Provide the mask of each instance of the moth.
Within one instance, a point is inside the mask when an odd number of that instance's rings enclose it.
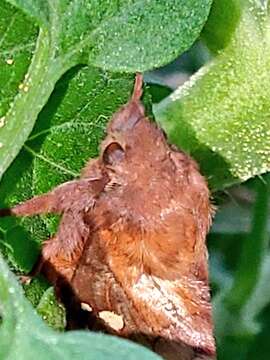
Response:
[[[200,173],[197,163],[189,156],[168,143],[164,132],[153,122],[146,117],[144,107],[141,101],[143,81],[141,74],[137,74],[131,100],[114,114],[107,127],[107,135],[101,145],[99,158],[89,160],[78,179],[64,183],[50,192],[33,198],[10,209],[1,209],[0,216],[27,216],[49,213],[62,214],[58,232],[43,244],[40,257],[34,272],[42,272],[53,285],[60,299],[71,309],[80,308],[89,328],[102,328],[107,332],[139,341],[169,359],[198,359],[215,357],[215,347],[208,280],[207,251],[205,240],[211,222],[212,210],[209,190],[205,179]],[[74,321],[79,319],[78,312]]]

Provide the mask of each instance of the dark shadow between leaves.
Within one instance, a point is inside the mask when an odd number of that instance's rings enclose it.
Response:
[[[40,113],[38,117],[34,128],[29,138],[33,137],[37,134],[44,131],[49,130],[51,126],[51,122],[59,107],[66,95],[70,81],[70,80],[74,78],[83,66],[79,65],[74,67],[69,70],[58,80],[52,93],[47,103]]]

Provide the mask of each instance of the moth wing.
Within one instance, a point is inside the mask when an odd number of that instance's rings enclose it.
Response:
[[[195,348],[205,354],[214,355],[215,351],[209,291],[207,277],[196,277],[186,270],[180,277],[168,278],[166,274],[160,275],[154,274],[149,270],[157,267],[150,266],[148,272],[145,267],[137,264],[146,264],[145,256],[149,249],[140,246],[141,242],[135,242],[139,232],[128,229],[119,225],[112,227],[98,229],[91,234],[91,239],[86,246],[75,275],[72,281],[72,287],[80,302],[88,304],[97,318],[103,319],[104,312],[110,317],[120,316],[116,329],[109,321],[105,324],[110,331],[122,336],[131,338],[141,335],[154,339],[160,339],[173,344],[186,346],[192,349]],[[149,237],[142,243],[149,244]],[[179,232],[175,234],[179,239]],[[168,277],[170,272],[168,268]],[[118,329],[119,322],[121,325]]]
[[[213,328],[211,316],[211,307],[210,303],[207,299],[208,287],[200,281],[184,286],[179,279],[174,281],[164,279],[146,274],[142,274],[137,282],[126,289],[127,296],[131,299],[130,303],[130,311],[132,314],[134,305],[138,309],[140,314],[138,318],[134,318],[138,331],[153,336],[162,338],[175,343],[183,343],[201,350],[205,353],[211,355],[215,354],[215,344],[213,336]],[[196,291],[200,293],[200,300],[196,302],[196,297],[194,300],[194,293],[190,294],[190,286],[196,287]]]
[[[123,316],[124,326],[118,335],[130,336],[134,334],[143,334],[155,338],[161,338],[176,343],[182,343],[194,348],[200,349],[203,353],[213,355],[215,351],[215,344],[213,336],[213,329],[210,298],[207,278],[202,280],[187,274],[175,279],[169,278],[165,275],[159,276],[148,273],[141,268],[132,265],[136,259],[130,257],[129,247],[134,243],[134,238],[126,233],[112,235],[110,231],[103,231],[101,238],[102,243],[111,242],[110,251],[99,263],[107,263],[111,275],[104,276],[99,281],[111,278],[106,286],[107,301],[102,304],[109,310]],[[119,247],[128,254],[118,256]],[[135,250],[134,256],[139,256],[140,252]],[[100,289],[101,285],[95,288]]]

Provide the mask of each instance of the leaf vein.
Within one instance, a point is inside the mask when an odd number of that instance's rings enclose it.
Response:
[[[4,32],[0,40],[0,46],[1,48],[2,44],[4,41],[9,31],[13,25],[16,17],[17,15],[17,13],[16,13],[14,14],[13,14],[9,24],[5,31]]]
[[[17,52],[20,52],[26,49],[33,47],[35,44],[36,43],[32,42],[30,43],[29,43],[21,45],[15,46],[12,48],[7,50],[1,51],[0,50],[0,54],[4,56],[13,54]]]
[[[35,157],[49,164],[53,167],[57,169],[62,171],[62,172],[72,176],[74,177],[78,177],[80,174],[71,170],[68,169],[61,165],[56,163],[50,159],[36,152],[28,146],[24,144],[24,148],[31,154]]]

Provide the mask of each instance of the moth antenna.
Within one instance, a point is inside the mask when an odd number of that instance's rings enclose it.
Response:
[[[142,88],[143,84],[143,75],[140,73],[136,73],[135,84],[134,83],[134,88],[132,96],[132,100],[135,101],[139,101],[141,97],[143,92]]]

